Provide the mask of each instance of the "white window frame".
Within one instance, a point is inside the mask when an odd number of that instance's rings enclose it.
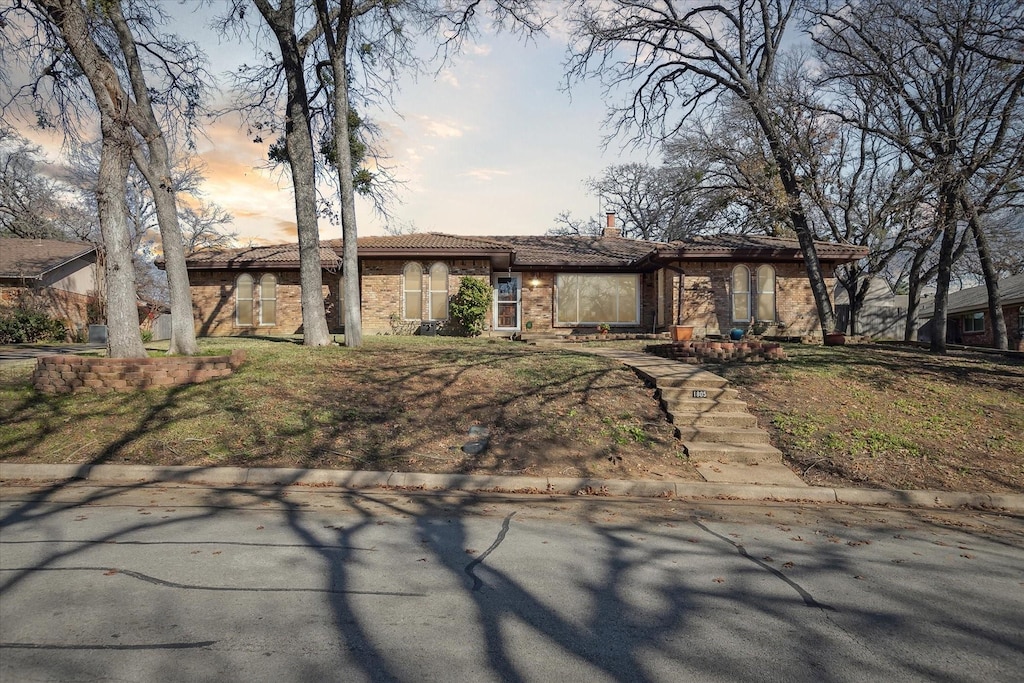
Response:
[[[447,320],[449,317],[449,310],[448,306],[450,269],[445,262],[435,262],[431,266],[428,272],[428,307],[427,314],[430,320]],[[434,295],[443,293],[445,298],[444,311],[444,315],[440,317],[434,317]],[[444,290],[433,290],[434,282],[434,271],[438,268],[444,269]]]
[[[751,273],[750,268],[745,265],[740,264],[735,266],[732,270],[730,276],[730,315],[733,322],[743,322],[748,323],[751,319]],[[744,304],[746,314],[737,316],[737,296],[742,296],[741,302]],[[746,290],[737,290],[737,283],[742,283]]]
[[[963,316],[963,333],[968,334],[980,334],[985,332],[986,328],[986,316],[984,311],[974,312]],[[976,321],[980,321],[980,329],[974,329],[973,323]]]
[[[272,273],[265,273],[260,277],[258,289],[259,297],[259,326],[264,327],[272,327],[277,325],[278,314],[277,299],[278,279],[276,275]],[[274,320],[269,322],[264,320],[264,301],[274,301]],[[264,281],[268,278],[273,279],[273,297],[264,297]]]
[[[601,324],[607,324],[611,326],[634,327],[638,326],[642,315],[641,304],[643,283],[639,273],[579,273],[565,272],[556,274],[554,280],[554,322],[556,327],[591,326]],[[562,276],[583,277],[615,277],[630,276],[634,278],[634,306],[635,316],[632,321],[588,320],[580,320],[579,308],[580,308],[578,290],[576,298],[576,309],[573,321],[562,321],[558,303],[560,298],[559,291],[561,287],[559,281]],[[617,296],[615,304],[617,317],[621,298]]]
[[[755,273],[754,287],[750,288],[754,290],[753,299],[755,303],[754,313],[760,313],[762,299],[770,296],[771,302],[771,318],[765,318],[755,314],[756,321],[771,322],[775,322],[777,318],[777,272],[774,267],[768,264],[762,264],[756,268]],[[763,271],[771,272],[771,277],[772,287],[770,292],[761,288],[761,275]]]

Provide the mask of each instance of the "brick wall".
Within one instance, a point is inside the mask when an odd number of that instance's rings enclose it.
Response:
[[[197,333],[201,336],[216,336],[256,334],[277,335],[300,333],[302,327],[301,294],[298,271],[249,271],[254,280],[253,322],[259,322],[258,282],[263,273],[270,273],[277,277],[276,323],[271,325],[240,326],[236,324],[235,305],[235,286],[239,271],[193,271],[189,273],[193,302],[193,310]],[[328,326],[334,331],[340,327],[338,300],[340,274],[324,272],[322,290],[328,313]]]
[[[96,358],[67,355],[44,356],[38,359],[33,375],[33,383],[37,391],[45,393],[66,393],[71,392],[104,393],[114,391],[125,391],[165,386],[177,386],[202,382],[232,374],[245,360],[245,351],[235,350],[228,356],[146,358],[136,359],[108,358]]]
[[[983,332],[963,332],[964,320],[964,314],[954,314],[949,316],[948,328],[949,332],[948,339],[952,343],[961,343],[968,346],[989,347],[994,347],[994,330],[991,317],[985,308],[985,328]],[[1024,351],[1024,341],[1020,333],[1020,304],[1003,306],[1003,314],[1008,336],[1008,346],[1010,350],[1019,350]],[[958,331],[960,339],[956,338]]]
[[[734,327],[745,328],[749,325],[732,320],[732,272],[736,265],[746,265],[753,274],[761,263],[704,262],[700,263],[676,264],[685,271],[681,324],[693,326],[695,336],[700,337],[709,334],[726,334]],[[769,329],[767,333],[799,336],[820,336],[821,332],[813,295],[803,264],[795,263],[772,264],[776,274],[776,315],[779,326]],[[677,274],[673,273],[667,297],[671,304],[670,321],[674,322],[679,296]],[[831,292],[834,284],[833,270],[826,264],[822,264],[826,275],[826,285]],[[756,304],[752,298],[752,309],[756,311]]]
[[[10,306],[27,305],[45,310],[50,316],[65,323],[72,335],[89,324],[88,307],[98,299],[94,296],[46,287],[36,288],[2,286],[0,290],[0,306]]]

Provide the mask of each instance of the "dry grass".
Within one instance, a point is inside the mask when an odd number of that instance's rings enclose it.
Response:
[[[700,478],[679,455],[681,449],[650,390],[623,365],[569,351],[540,349],[508,341],[378,336],[356,351],[339,347],[309,349],[288,341],[233,339],[203,340],[203,353],[218,353],[245,347],[249,360],[233,377],[200,385],[120,394],[55,396],[37,395],[27,383],[32,364],[11,365],[0,373],[0,458],[8,462],[107,463],[261,466],[635,478]],[[488,427],[491,434],[490,446],[477,457],[461,451],[473,425]]]

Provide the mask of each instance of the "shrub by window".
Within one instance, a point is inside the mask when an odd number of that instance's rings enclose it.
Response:
[[[410,320],[422,320],[422,282],[423,268],[419,263],[411,262],[405,266],[403,273],[403,319]]]
[[[238,326],[253,326],[253,307],[254,282],[252,276],[245,272],[237,277],[235,285],[235,321]]]

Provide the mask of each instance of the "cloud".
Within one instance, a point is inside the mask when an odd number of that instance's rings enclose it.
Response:
[[[470,45],[464,49],[465,53],[475,56],[489,56],[492,51],[492,47],[487,44],[474,45]]]
[[[482,168],[478,169],[473,169],[459,175],[466,177],[470,177],[480,181],[487,182],[493,180],[497,177],[506,176],[510,174],[506,171],[498,169],[487,169]]]
[[[437,81],[454,88],[459,88],[460,86],[458,78],[455,75],[450,69],[446,69],[439,73],[436,79]]]
[[[463,130],[452,123],[439,121],[426,116],[420,116],[416,117],[427,135],[443,138],[458,138],[463,136]]]

